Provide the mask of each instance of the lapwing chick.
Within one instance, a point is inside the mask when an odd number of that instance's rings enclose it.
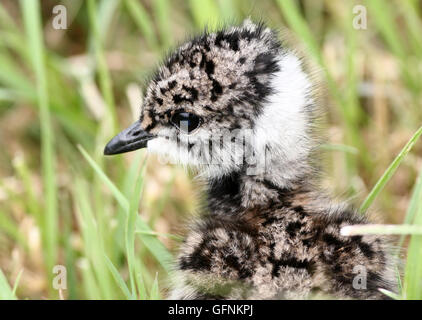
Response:
[[[207,204],[198,220],[192,223],[177,260],[176,282],[168,297],[172,299],[306,299],[316,297],[344,299],[385,299],[379,288],[395,291],[395,274],[388,241],[381,236],[371,235],[346,237],[339,232],[343,226],[367,223],[365,218],[347,205],[335,203],[321,191],[315,179],[318,161],[314,158],[319,140],[315,131],[315,119],[320,109],[315,100],[315,87],[298,54],[282,42],[277,33],[264,25],[246,20],[242,25],[228,27],[215,32],[205,32],[181,45],[167,57],[151,79],[145,93],[140,119],[109,142],[104,151],[105,155],[115,154],[143,148],[184,165],[195,166],[206,183]]]

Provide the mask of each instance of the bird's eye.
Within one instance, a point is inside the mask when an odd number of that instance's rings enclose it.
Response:
[[[199,117],[194,114],[186,112],[176,112],[171,118],[170,122],[180,130],[186,133],[190,133],[192,132],[199,127],[202,123],[202,118]]]

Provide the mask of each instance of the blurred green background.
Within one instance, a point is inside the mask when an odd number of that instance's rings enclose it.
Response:
[[[145,81],[165,53],[187,36],[207,25],[212,29],[221,24],[241,21],[246,17],[264,21],[273,28],[289,28],[297,43],[320,70],[322,86],[321,101],[326,109],[327,143],[323,146],[326,171],[321,185],[358,206],[369,207],[380,222],[395,224],[416,224],[410,244],[404,238],[404,247],[409,248],[408,265],[399,283],[404,285],[402,297],[413,299],[422,298],[422,241],[421,236],[422,216],[422,183],[417,179],[422,167],[422,143],[403,149],[422,124],[422,21],[421,0],[364,1],[318,0],[189,0],[115,0],[22,1],[0,0],[0,271],[0,298],[41,299],[158,299],[165,296],[172,259],[182,235],[185,220],[195,214],[200,193],[192,175],[177,167],[163,164],[154,157],[140,152],[109,158],[102,157],[103,146],[111,137],[138,117]],[[67,30],[53,29],[55,5],[64,5],[67,15]],[[64,265],[67,271],[66,290],[54,288],[54,265]],[[355,5],[364,5],[367,19],[367,29],[355,29],[352,22],[360,12]],[[418,134],[410,143],[417,142]]]

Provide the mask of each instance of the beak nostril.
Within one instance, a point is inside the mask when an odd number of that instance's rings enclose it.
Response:
[[[138,135],[141,133],[141,130],[140,129],[136,130],[134,133],[133,131],[133,135],[137,136]]]

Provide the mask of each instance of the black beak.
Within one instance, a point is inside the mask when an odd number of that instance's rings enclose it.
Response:
[[[126,129],[121,132],[112,139],[106,146],[104,150],[104,155],[109,155],[118,154],[144,148],[147,146],[147,141],[155,137],[156,136],[152,135],[141,129],[140,121],[136,121],[136,122]]]

